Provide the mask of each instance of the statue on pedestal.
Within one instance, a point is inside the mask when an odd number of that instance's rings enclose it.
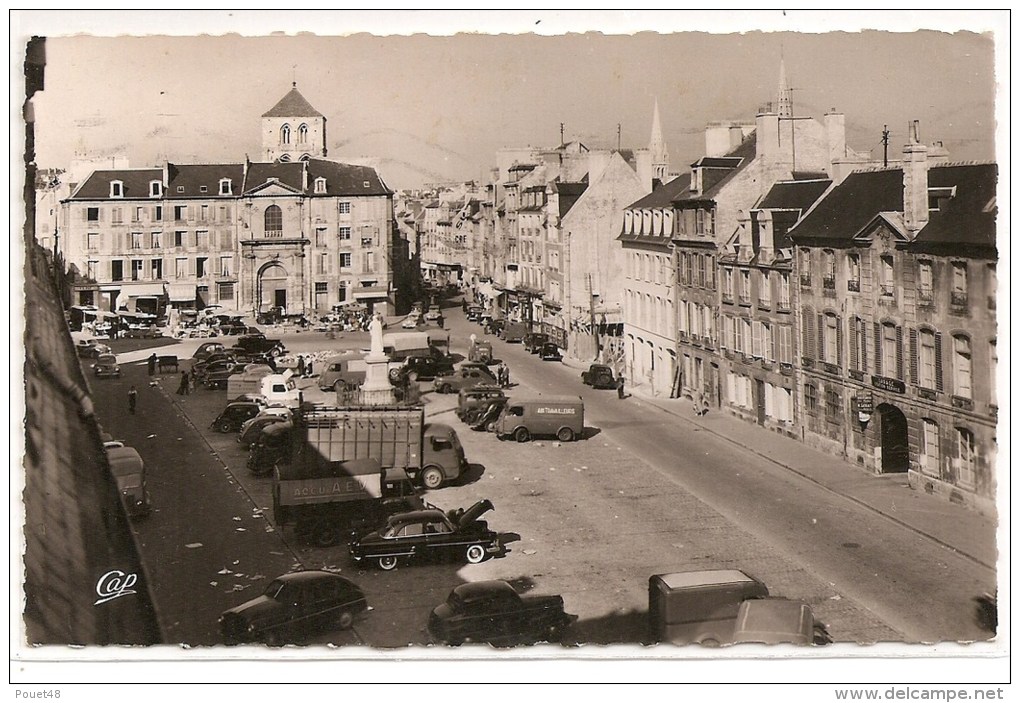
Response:
[[[370,338],[371,340],[370,353],[374,356],[383,354],[383,327],[381,318],[379,314],[375,313],[369,325]]]

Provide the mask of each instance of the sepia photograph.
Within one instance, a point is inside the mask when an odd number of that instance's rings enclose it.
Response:
[[[656,681],[712,685],[875,683],[876,698],[938,698],[938,684],[966,682],[964,698],[978,699],[1009,679],[1009,369],[999,370],[998,319],[1009,315],[1008,258],[1009,11],[799,11],[74,11],[11,11],[11,645],[12,678],[26,694],[55,681],[256,682],[313,666],[319,682]],[[785,693],[784,701],[868,697],[831,685]],[[102,664],[146,671],[125,679]]]

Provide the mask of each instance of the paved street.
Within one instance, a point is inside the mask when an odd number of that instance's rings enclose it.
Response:
[[[994,582],[992,571],[903,525],[779,466],[652,402],[634,396],[620,402],[612,391],[594,391],[581,385],[577,369],[529,355],[521,346],[496,341],[495,353],[509,364],[515,389],[584,396],[588,439],[568,444],[543,440],[520,445],[467,429],[451,412],[457,397],[425,393],[426,416],[455,425],[473,467],[465,483],[431,492],[427,500],[449,510],[488,497],[496,507],[487,517],[492,529],[520,534],[507,556],[476,565],[436,564],[399,568],[391,573],[354,567],[344,547],[312,548],[271,526],[271,479],[252,477],[244,467],[245,455],[233,437],[207,429],[227,398],[225,392],[199,389],[192,396],[176,396],[177,376],[164,377],[158,387],[149,387],[143,362],[149,350],[124,355],[126,378],[93,382],[100,419],[111,433],[138,447],[147,461],[156,513],[136,527],[166,632],[172,640],[202,645],[216,642],[215,620],[221,610],[251,598],[268,579],[295,566],[336,570],[362,585],[373,609],[348,633],[335,633],[310,641],[392,647],[424,643],[426,614],[459,582],[505,578],[522,590],[563,594],[567,611],[580,616],[568,639],[590,643],[643,641],[649,574],[692,568],[741,568],[764,580],[774,594],[807,600],[839,642],[967,640],[987,636],[974,626],[969,600]],[[329,341],[320,333],[308,332],[284,337],[293,354],[359,344],[357,336]],[[452,308],[447,313],[453,350],[465,353],[468,335],[482,331]],[[131,383],[138,385],[140,414],[132,419],[126,414],[126,388]],[[201,340],[188,340],[167,351],[187,359]],[[309,379],[306,400],[326,399]],[[909,501],[911,491],[899,485],[886,485]]]

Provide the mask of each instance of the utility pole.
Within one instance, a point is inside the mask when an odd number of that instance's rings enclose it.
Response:
[[[883,166],[886,167],[888,166],[888,153],[889,137],[890,133],[887,125],[884,125],[882,135],[881,141],[883,145]]]
[[[620,151],[621,145],[621,123],[618,123],[617,128],[617,151]]]
[[[560,144],[562,147],[565,143],[564,138],[564,124],[562,121],[560,124],[559,122],[560,134]]]

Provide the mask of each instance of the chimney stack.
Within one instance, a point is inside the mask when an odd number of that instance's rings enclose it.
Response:
[[[927,223],[929,218],[928,195],[928,169],[927,148],[919,139],[918,121],[914,120],[909,127],[910,141],[904,146],[903,183],[904,194],[903,201],[903,212],[905,227],[911,235],[917,234]]]

